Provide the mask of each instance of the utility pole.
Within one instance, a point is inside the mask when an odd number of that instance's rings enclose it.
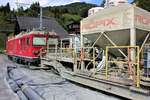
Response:
[[[19,9],[18,0],[16,0],[17,11]]]
[[[42,30],[43,26],[43,11],[41,5],[40,8],[40,25],[39,29]]]

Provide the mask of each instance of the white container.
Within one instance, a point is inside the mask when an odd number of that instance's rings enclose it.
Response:
[[[102,7],[94,7],[90,9],[89,8],[88,15],[89,16],[95,14],[96,12],[100,12],[98,11],[105,9]]]
[[[106,0],[105,7],[106,9],[107,5],[108,7],[117,6],[124,3],[128,3],[128,1],[126,0],[107,0],[109,1]],[[108,5],[107,4],[108,1]]]

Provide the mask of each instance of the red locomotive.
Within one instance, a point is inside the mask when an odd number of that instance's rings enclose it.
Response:
[[[57,34],[53,32],[46,32],[48,33],[41,31],[32,31],[28,33],[22,32],[18,35],[10,39],[8,39],[7,44],[6,51],[9,58],[18,62],[24,62],[29,64],[32,63],[39,63],[40,59],[39,58],[40,49],[44,48],[48,45],[52,47],[54,47],[57,42],[58,44],[58,38],[59,38]]]

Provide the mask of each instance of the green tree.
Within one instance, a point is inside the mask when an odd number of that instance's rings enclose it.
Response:
[[[4,16],[8,16],[7,15],[10,11],[10,6],[8,2],[5,6],[0,6],[0,12],[4,14]]]
[[[6,8],[6,12],[10,13],[8,12],[12,11],[10,10],[10,6],[8,2],[5,7]]]
[[[32,16],[37,17],[39,15],[40,11],[40,5],[37,1],[36,3],[34,3],[29,7],[31,8],[29,8],[24,12],[28,12],[25,14],[28,16]]]
[[[146,10],[150,11],[150,0],[134,0],[134,1],[137,5],[138,6]]]
[[[19,7],[17,12],[16,15],[19,16],[24,16],[24,11],[23,7]]]

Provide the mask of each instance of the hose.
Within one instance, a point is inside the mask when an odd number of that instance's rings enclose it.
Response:
[[[20,100],[29,100],[20,89],[18,92],[17,90],[17,94]]]
[[[19,72],[20,73],[16,73],[16,71],[15,71],[17,67],[15,66],[10,65],[8,66],[7,67],[7,80],[11,88],[18,96],[20,100],[44,100],[39,94],[38,96],[38,92],[37,94],[31,87],[29,87],[25,81],[22,80],[24,79],[28,79],[26,76]]]
[[[40,96],[30,87],[26,85],[23,85],[21,88],[23,93],[30,99],[28,100],[45,100]]]

